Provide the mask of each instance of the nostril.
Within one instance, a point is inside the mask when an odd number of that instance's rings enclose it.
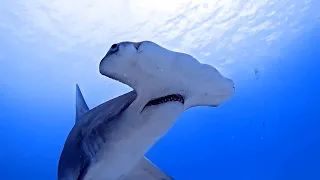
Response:
[[[137,43],[133,43],[134,47],[138,50],[140,46],[142,43],[143,42],[139,42]]]

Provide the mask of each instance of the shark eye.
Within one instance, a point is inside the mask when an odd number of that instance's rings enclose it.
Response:
[[[119,47],[118,48],[118,44],[113,44],[110,49],[111,52],[115,52],[118,51]]]

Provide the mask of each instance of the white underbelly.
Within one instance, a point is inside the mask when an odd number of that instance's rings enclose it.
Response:
[[[106,144],[101,155],[90,168],[84,180],[117,180],[130,171],[139,161],[150,148],[164,135],[165,135],[175,122],[183,111],[183,106],[177,102],[169,102],[164,104],[149,107],[142,112],[139,118],[133,118],[134,122],[127,126],[124,124],[121,130],[115,131],[118,133],[125,134],[124,138],[119,139],[110,146],[110,144]]]

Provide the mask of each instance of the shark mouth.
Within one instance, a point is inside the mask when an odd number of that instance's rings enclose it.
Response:
[[[177,101],[181,103],[182,104],[184,104],[184,97],[182,95],[178,94],[172,94],[170,95],[165,96],[158,98],[154,99],[148,102],[145,106],[146,107],[154,105],[157,105],[172,101]]]

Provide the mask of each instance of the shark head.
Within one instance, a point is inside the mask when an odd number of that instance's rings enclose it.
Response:
[[[216,107],[231,98],[234,93],[234,84],[232,80],[225,77],[214,67],[200,62],[192,56],[184,53],[169,50],[153,42],[146,41],[140,42],[122,42],[112,45],[107,53],[100,63],[99,68],[101,74],[113,79],[121,82],[129,86],[135,90],[144,107],[148,105],[154,105],[169,101],[180,101],[186,109],[196,106],[212,106]]]

